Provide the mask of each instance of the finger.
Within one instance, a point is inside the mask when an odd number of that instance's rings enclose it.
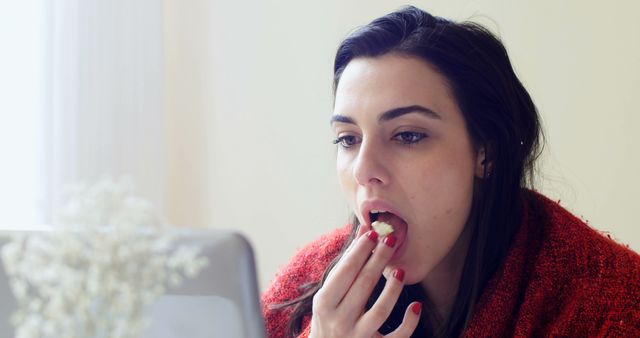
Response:
[[[356,244],[358,239],[366,233],[367,233],[370,228],[365,225],[359,224],[357,230],[356,229],[356,234],[351,242],[345,251],[341,256],[339,261],[342,261],[355,245]],[[335,271],[335,266],[334,266],[329,273],[327,277],[327,279],[329,279]]]
[[[331,308],[335,308],[343,298],[356,278],[358,274],[371,254],[372,249],[376,246],[378,235],[376,231],[370,231],[356,240],[353,248],[349,253],[345,253],[340,260],[329,274],[323,286],[318,292],[321,296],[323,305]]]
[[[348,316],[359,315],[364,307],[373,289],[381,277],[385,266],[393,255],[396,240],[394,235],[390,235],[385,237],[379,242],[370,258],[359,273],[341,303],[338,310],[341,315]]]
[[[372,332],[374,332],[383,325],[391,313],[402,291],[404,284],[403,282],[405,273],[403,269],[395,269],[385,284],[385,287],[373,306],[364,314],[359,324],[361,323],[368,328],[373,328]]]
[[[419,302],[414,302],[406,309],[404,316],[403,321],[399,327],[395,330],[384,337],[391,338],[403,338],[410,337],[413,333],[417,327],[420,318],[420,314],[422,310],[422,304]]]
[[[362,224],[359,224],[357,230],[356,229],[356,234],[354,238],[351,242],[348,247],[345,251],[345,254],[351,250],[355,244],[357,239],[361,237],[363,235],[368,231],[371,230],[370,227],[367,226]]]

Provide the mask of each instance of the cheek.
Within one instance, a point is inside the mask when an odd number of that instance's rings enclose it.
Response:
[[[435,206],[438,210],[434,210],[433,219],[441,221],[454,232],[460,229],[465,225],[469,214],[473,196],[473,173],[464,171],[458,172],[448,171],[442,175],[437,185],[433,194],[437,196]]]
[[[348,193],[348,187],[352,185],[353,179],[351,173],[351,165],[349,161],[343,156],[338,155],[336,162],[336,169],[341,188],[345,194]]]
[[[345,156],[341,156],[339,155],[336,160],[336,168],[340,186],[343,194],[346,198],[352,210],[357,210],[355,205],[356,185],[352,170],[352,162]]]
[[[413,176],[413,185],[409,186],[413,193],[409,196],[415,223],[410,235],[413,239],[411,248],[413,256],[426,257],[430,258],[420,262],[412,261],[415,266],[416,275],[411,276],[413,283],[424,279],[427,274],[444,258],[454,245],[467,224],[473,197],[473,167],[468,165],[468,161],[443,160],[427,165],[421,175]],[[406,180],[405,184],[412,183]]]
[[[420,217],[424,221],[429,223],[435,221],[443,226],[458,230],[466,223],[473,195],[474,171],[472,159],[468,157],[452,158],[449,152],[437,160],[431,161],[423,166],[423,170],[410,181],[405,182],[406,186],[412,187],[414,193],[410,195],[411,202],[416,210],[422,210]]]

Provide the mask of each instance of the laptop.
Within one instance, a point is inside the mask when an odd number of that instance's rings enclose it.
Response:
[[[179,230],[173,231],[177,238],[173,245],[197,245],[201,251],[200,255],[208,259],[208,265],[193,279],[185,279],[180,286],[168,289],[166,293],[158,298],[150,309],[151,322],[142,338],[262,338],[266,336],[259,297],[254,256],[252,248],[247,239],[237,232],[221,230]],[[0,274],[0,337],[14,337],[14,332],[8,320],[16,306],[10,290],[6,274],[3,265]],[[1,233],[0,238],[0,247],[8,242],[8,233]]]

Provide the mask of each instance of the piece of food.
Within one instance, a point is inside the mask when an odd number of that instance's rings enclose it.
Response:
[[[380,237],[383,237],[388,235],[392,233],[394,230],[393,226],[385,222],[381,221],[376,221],[372,223],[372,228],[377,232]]]

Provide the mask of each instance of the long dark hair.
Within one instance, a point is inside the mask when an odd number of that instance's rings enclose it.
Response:
[[[334,63],[334,94],[343,71],[352,59],[362,57],[377,57],[390,53],[420,58],[432,65],[446,78],[465,119],[475,149],[485,148],[485,178],[475,182],[473,203],[469,221],[471,239],[454,305],[448,318],[438,318],[432,304],[419,284],[406,286],[392,314],[380,329],[383,334],[391,331],[401,323],[406,306],[415,300],[421,300],[426,307],[414,336],[458,337],[468,325],[473,313],[475,304],[489,279],[503,261],[521,222],[521,206],[526,197],[523,188],[533,186],[534,164],[542,149],[542,136],[538,113],[529,95],[515,74],[504,46],[497,37],[481,25],[471,22],[458,23],[434,16],[415,7],[408,6],[377,19],[353,32],[339,46]],[[321,281],[303,286],[303,295],[276,307],[280,308],[293,306],[290,319],[290,333],[295,337],[300,331],[303,318],[311,313],[312,298],[322,285],[328,273],[342,254],[328,266]],[[371,306],[380,294],[385,282],[383,276],[369,299],[367,307]],[[358,220],[353,216],[353,231],[345,246],[354,239]]]

